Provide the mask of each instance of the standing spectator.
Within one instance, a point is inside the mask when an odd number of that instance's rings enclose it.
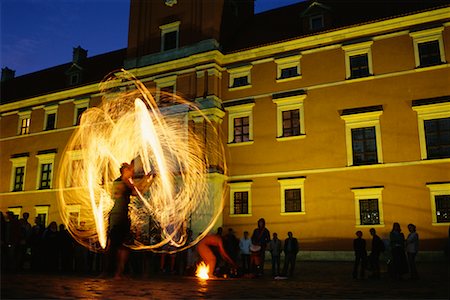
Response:
[[[289,269],[289,276],[293,276],[294,274],[297,253],[299,252],[299,245],[297,239],[293,237],[293,236],[292,232],[288,232],[288,237],[284,242],[284,248],[285,258],[283,270],[283,273],[286,277],[288,274],[288,267]]]
[[[22,270],[25,262],[29,262],[28,252],[29,254],[29,252],[32,229],[32,225],[28,222],[29,214],[30,213],[26,212],[22,214],[22,219],[19,220],[20,228],[20,237],[18,249],[18,270]]]
[[[249,237],[248,231],[244,231],[244,236],[240,239],[239,246],[241,254],[242,266],[242,267],[244,274],[249,273],[250,269],[250,252],[251,240]]]
[[[419,244],[419,237],[416,231],[416,226],[413,224],[409,224],[408,227],[409,232],[408,236],[406,240],[406,249],[411,279],[418,279],[418,275],[416,267],[415,259],[418,252]]]
[[[401,231],[400,223],[393,223],[393,228],[390,234],[390,247],[392,255],[392,269],[393,275],[395,279],[401,279],[403,274],[407,273],[407,261],[405,251],[405,240],[404,235]]]
[[[47,271],[54,272],[58,271],[58,254],[59,246],[58,244],[59,240],[57,223],[54,221],[52,221],[44,232],[43,235],[43,246],[45,265]]]
[[[270,233],[268,229],[267,230],[265,220],[264,218],[260,218],[257,223],[257,227],[253,232],[251,239],[253,245],[257,246],[260,249],[258,250],[259,256],[258,264],[256,267],[258,275],[262,275],[264,271],[265,253],[267,245],[267,244],[270,240]]]
[[[372,267],[372,274],[370,277],[375,279],[379,279],[380,278],[380,274],[379,259],[380,255],[385,249],[384,243],[383,242],[380,237],[376,234],[376,232],[375,228],[371,228],[370,231],[371,236],[372,234],[372,243],[371,252],[369,258],[370,263]]]
[[[30,245],[31,249],[31,269],[34,271],[41,271],[43,267],[43,244],[42,237],[44,230],[44,226],[41,219],[38,215],[35,219],[35,223],[32,228],[31,241]]]
[[[355,257],[353,272],[353,278],[357,280],[358,269],[360,269],[360,278],[364,278],[365,274],[366,263],[367,257],[366,246],[366,242],[362,237],[363,235],[362,231],[357,231],[356,234],[357,238],[353,240],[353,246]]]
[[[272,268],[272,276],[279,276],[280,274],[280,257],[282,250],[281,246],[281,242],[278,238],[278,237],[277,233],[273,233],[273,237],[271,241],[269,243],[269,250],[271,254]]]
[[[17,264],[18,260],[18,249],[20,238],[20,234],[21,228],[17,216],[16,217],[12,211],[7,211],[6,217],[5,230],[5,238],[7,250],[6,252],[7,260],[7,270],[12,271],[16,271],[18,268]],[[3,252],[2,255],[6,255]]]
[[[68,230],[66,228],[64,224],[60,224],[59,227],[58,241],[60,261],[61,261],[61,271],[66,273],[73,272],[74,249],[75,245],[74,246],[74,241]]]
[[[228,228],[228,234],[223,238],[224,242],[224,247],[227,253],[231,258],[233,261],[237,261],[239,250],[239,240],[235,235],[232,228]]]

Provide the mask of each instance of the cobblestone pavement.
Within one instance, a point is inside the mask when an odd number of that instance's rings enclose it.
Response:
[[[427,262],[417,263],[420,276],[420,280],[391,280],[384,271],[378,280],[373,279],[355,280],[351,278],[352,262],[299,262],[296,267],[297,271],[294,277],[284,280],[276,280],[268,275],[269,271],[266,264],[266,274],[262,277],[254,279],[247,278],[202,280],[193,277],[172,275],[151,275],[147,278],[132,278],[120,280],[106,279],[100,279],[93,276],[69,275],[21,274],[7,274],[2,276],[1,299],[165,299],[317,299],[321,298],[337,299],[450,299],[450,289],[449,266],[448,262],[433,263]]]

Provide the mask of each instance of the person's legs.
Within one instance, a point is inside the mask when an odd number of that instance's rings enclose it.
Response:
[[[129,254],[129,250],[123,246],[121,246],[117,251],[117,267],[116,271],[115,276],[116,279],[120,279],[123,275],[124,269],[125,269],[125,265],[127,261]]]

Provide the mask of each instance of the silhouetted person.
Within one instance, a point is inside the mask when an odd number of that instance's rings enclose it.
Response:
[[[407,273],[407,261],[405,251],[405,240],[404,235],[401,231],[400,223],[394,222],[392,230],[390,234],[390,246],[392,257],[392,270],[394,278],[401,279],[403,274]]]
[[[362,238],[363,234],[362,231],[357,231],[356,234],[357,238],[353,240],[353,246],[355,257],[353,272],[353,278],[357,280],[358,270],[359,269],[360,278],[364,278],[365,274],[366,262],[367,256],[366,245],[366,241]]]
[[[259,275],[263,274],[264,270],[265,254],[267,244],[270,240],[270,233],[268,229],[267,230],[265,220],[264,218],[260,218],[257,223],[257,227],[253,232],[251,239],[254,246],[259,246],[259,256],[260,256],[259,260],[254,260],[259,262],[259,265],[256,266],[256,271]]]
[[[59,227],[58,243],[59,249],[59,253],[61,264],[61,271],[64,272],[69,273],[73,271],[74,248],[74,241],[68,230],[66,228],[64,224],[60,224]]]
[[[375,228],[371,228],[369,232],[372,236],[372,243],[371,252],[369,257],[372,268],[372,273],[371,278],[375,278],[376,279],[380,278],[380,272],[379,259],[380,255],[385,249],[384,243],[383,242],[380,237],[376,234],[376,232]]]
[[[32,225],[28,222],[29,217],[29,213],[28,212],[24,212],[22,216],[22,219],[19,220],[20,228],[20,238],[18,248],[18,270],[22,270],[25,262],[29,262],[30,260],[29,254],[30,250],[30,245],[32,229]]]
[[[408,227],[409,232],[408,236],[406,240],[406,249],[409,267],[411,279],[418,279],[418,275],[415,262],[416,256],[418,252],[419,246],[419,237],[416,231],[416,226],[413,224],[409,224]]]
[[[18,219],[12,211],[7,211],[6,215],[5,224],[5,235],[6,249],[6,253],[2,253],[1,255],[6,255],[7,259],[6,263],[8,271],[16,271],[18,268],[17,264],[19,247],[20,235],[21,228]]]
[[[30,244],[31,250],[31,269],[34,271],[42,271],[44,259],[43,254],[43,241],[42,236],[45,229],[43,224],[41,218],[37,217],[35,219],[35,224],[32,228],[31,240]]]
[[[280,274],[280,258],[282,250],[281,240],[278,237],[277,233],[273,233],[273,237],[271,241],[269,242],[269,246],[268,248],[271,254],[272,270],[272,276],[279,276]]]
[[[288,232],[288,237],[284,242],[284,249],[285,257],[283,270],[283,274],[286,276],[293,276],[294,274],[297,253],[299,252],[299,246],[298,241],[295,237],[294,239],[292,232]]]
[[[59,243],[58,233],[57,229],[58,229],[56,221],[52,221],[46,229],[43,234],[43,243],[44,249],[43,247],[45,262],[45,267],[47,271],[52,272],[56,272],[58,269],[58,252],[59,248],[58,241]]]
[[[228,234],[223,237],[224,247],[227,252],[227,254],[234,260],[232,261],[237,261],[239,250],[239,240],[235,235],[232,228],[228,228]]]

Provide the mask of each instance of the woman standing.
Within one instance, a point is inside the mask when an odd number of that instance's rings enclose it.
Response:
[[[415,259],[418,252],[419,241],[419,237],[416,231],[416,226],[413,224],[409,224],[408,227],[409,232],[410,232],[406,240],[406,249],[411,279],[418,279],[418,274],[416,268]]]
[[[390,246],[392,255],[393,265],[393,274],[395,279],[401,279],[403,274],[407,273],[407,264],[405,252],[405,239],[404,235],[401,231],[400,224],[396,222],[393,224],[393,228],[390,234]]]

